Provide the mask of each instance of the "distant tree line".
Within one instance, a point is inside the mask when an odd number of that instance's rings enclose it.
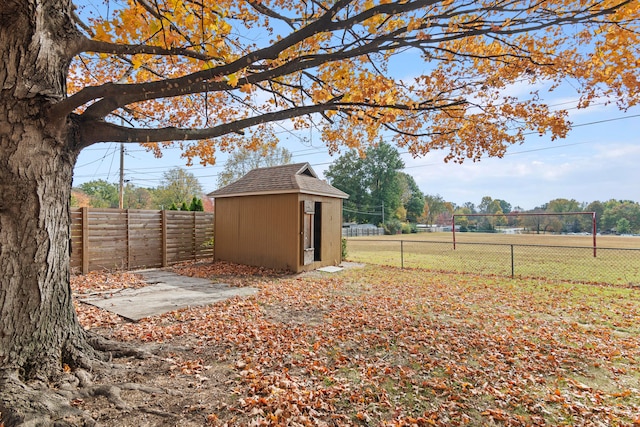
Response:
[[[534,209],[526,210],[519,207],[512,207],[507,201],[484,196],[478,206],[470,202],[459,205],[446,201],[439,195],[425,195],[425,210],[422,218],[426,224],[449,225],[453,214],[457,215],[456,224],[463,231],[474,231],[491,232],[505,227],[520,228],[533,233],[591,233],[593,228],[591,215],[566,215],[571,212],[596,212],[596,228],[599,233],[636,234],[640,233],[640,203],[628,200],[609,200],[605,202],[597,201],[588,203],[562,198],[552,200]],[[547,216],[534,216],[518,215],[523,213],[551,214]],[[472,214],[485,214],[494,216],[480,217],[465,216]],[[552,215],[561,213],[565,215]]]
[[[493,231],[500,227],[522,228],[535,233],[591,233],[593,228],[592,219],[589,215],[566,215],[570,212],[596,212],[596,231],[604,233],[631,234],[640,233],[640,203],[628,200],[616,200],[612,199],[605,202],[597,201],[586,203],[564,198],[555,199],[531,210],[524,210],[518,207],[513,208],[506,201],[485,196],[476,208],[472,203],[467,203],[463,206],[453,208],[452,214],[462,215],[455,221],[463,230],[474,231]],[[465,217],[465,215],[478,213],[496,215],[493,217]],[[545,216],[533,216],[517,215],[521,213],[539,213],[550,214]],[[565,215],[552,215],[564,212]]]
[[[389,233],[415,231],[416,224],[441,225],[450,225],[452,215],[457,214],[456,224],[464,231],[476,231],[491,232],[506,227],[520,228],[526,231],[536,233],[590,233],[592,229],[592,218],[588,215],[569,215],[525,216],[517,213],[544,213],[551,214],[573,212],[596,212],[596,231],[606,233],[629,234],[640,234],[640,203],[628,200],[595,201],[590,203],[582,203],[572,199],[556,199],[530,210],[514,207],[507,201],[484,196],[477,206],[470,201],[460,205],[447,201],[440,195],[423,194],[411,175],[403,172],[404,164],[397,150],[385,142],[369,148],[364,152],[350,151],[341,156],[330,166],[325,174],[332,185],[350,195],[349,199],[344,201],[344,222],[369,223],[385,227]],[[472,214],[485,214],[493,216],[482,217],[464,216]]]
[[[212,210],[211,204],[206,197],[203,197],[203,190],[197,178],[191,173],[181,168],[174,168],[164,173],[161,183],[158,187],[152,188],[139,187],[128,183],[123,188],[123,208],[128,209],[176,210],[195,211]],[[117,184],[108,182],[104,180],[92,180],[84,183],[73,189],[71,199],[71,207],[119,208],[119,188]]]

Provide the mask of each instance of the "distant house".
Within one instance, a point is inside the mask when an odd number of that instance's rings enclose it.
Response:
[[[273,167],[254,169],[235,182],[209,194],[215,200],[214,247],[215,259],[250,265],[301,272],[331,265],[338,265],[341,261],[342,201],[349,196],[320,179],[307,162]]]

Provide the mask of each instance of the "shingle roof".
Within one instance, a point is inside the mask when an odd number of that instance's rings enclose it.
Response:
[[[342,198],[349,198],[348,194],[341,191],[322,180],[318,179],[316,174],[308,163],[297,163],[271,167],[253,169],[236,181],[226,186],[208,194],[208,196],[216,198],[261,194],[302,193]]]

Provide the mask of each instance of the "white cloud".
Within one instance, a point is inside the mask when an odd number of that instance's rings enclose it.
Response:
[[[596,148],[599,156],[602,160],[606,159],[610,161],[617,160],[627,163],[636,163],[640,158],[640,144],[634,144],[612,143],[614,144],[600,145]]]
[[[556,198],[576,199],[580,202],[590,202],[595,200],[622,199],[640,200],[640,173],[635,165],[640,156],[640,140],[627,143],[605,143],[578,145],[558,145],[551,149],[525,151],[501,159],[489,158],[476,163],[446,164],[442,162],[443,154],[433,153],[422,159],[404,159],[407,166],[406,172],[412,175],[422,190],[428,194],[439,194],[447,200],[460,204],[467,202],[478,204],[483,196],[503,199],[515,206],[531,209]]]

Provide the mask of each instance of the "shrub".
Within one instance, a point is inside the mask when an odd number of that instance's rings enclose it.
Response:
[[[418,233],[416,232],[418,232],[416,223],[406,222],[407,223],[402,223],[402,234]]]
[[[347,257],[347,239],[343,237],[341,241],[341,260],[345,260]]]
[[[193,197],[191,203],[188,210],[191,211],[204,211],[203,203],[202,200],[194,196]]]
[[[402,230],[402,224],[399,220],[395,219],[393,219],[384,224],[385,232],[387,234],[396,235],[394,234],[399,234]]]

